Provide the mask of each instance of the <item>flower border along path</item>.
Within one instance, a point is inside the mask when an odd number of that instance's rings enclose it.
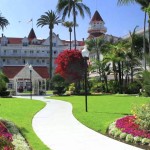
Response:
[[[44,108],[40,111],[34,116],[32,124],[33,128],[37,135],[50,149],[55,150],[101,150],[99,149],[106,150],[114,150],[140,150],[140,149],[120,142],[100,134],[88,128],[82,124],[73,116],[72,111],[72,106],[70,103],[58,100],[54,100],[44,99],[44,97],[40,96],[35,96],[37,97],[33,97],[33,99],[45,101],[47,104],[45,108]]]

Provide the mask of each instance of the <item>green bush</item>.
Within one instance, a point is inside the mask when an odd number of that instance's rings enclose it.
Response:
[[[51,82],[53,86],[54,91],[53,94],[57,94],[60,95],[64,94],[68,85],[65,81],[64,78],[57,74],[52,78]]]
[[[119,83],[117,81],[111,80],[108,82],[108,88],[111,94],[112,93],[118,93],[119,91]]]
[[[143,91],[143,96],[147,96],[146,97],[150,96],[150,72],[146,71],[144,71],[143,74],[143,89],[144,93]]]
[[[141,129],[150,130],[150,102],[146,104],[144,104],[141,106],[134,106],[132,112],[136,117],[136,123],[139,124]]]
[[[141,88],[142,88],[141,84],[139,82],[133,81],[135,82],[129,83],[129,85],[124,89],[126,90],[124,90],[126,94],[138,94],[139,93]]]
[[[91,92],[97,93],[100,92],[104,92],[104,86],[105,88],[104,83],[100,82],[99,83],[95,83],[91,88]]]

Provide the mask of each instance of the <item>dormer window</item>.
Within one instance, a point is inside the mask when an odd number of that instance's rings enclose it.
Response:
[[[32,40],[32,44],[38,44],[38,40],[35,38]]]
[[[8,40],[4,35],[1,39],[1,45],[3,46],[7,46],[8,42]]]
[[[23,46],[28,46],[29,42],[27,38],[25,36],[22,41]]]

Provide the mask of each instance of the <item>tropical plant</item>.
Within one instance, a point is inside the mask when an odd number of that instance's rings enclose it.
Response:
[[[114,75],[115,82],[118,82],[119,83],[119,87],[120,91],[118,92],[122,93],[123,91],[123,75],[124,63],[126,58],[126,54],[127,48],[125,43],[121,41],[117,42],[119,43],[111,44],[109,45],[110,51],[107,52],[104,57],[104,61],[108,62],[112,62],[112,68]]]
[[[91,52],[91,54],[96,52],[96,61],[95,65],[96,63],[96,68],[94,68],[98,70],[99,77],[101,82],[102,72],[102,70],[100,69],[102,69],[100,61],[101,63],[102,59],[102,54],[101,50],[105,43],[106,43],[103,37],[98,37],[100,38],[93,39],[95,38],[89,39],[85,41],[88,46],[88,48]]]
[[[47,26],[48,26],[50,31],[49,32],[49,45],[50,43],[49,48],[50,53],[49,60],[49,79],[53,78],[52,77],[52,43],[53,29],[55,24],[57,25],[62,22],[61,21],[59,18],[59,16],[57,16],[57,14],[51,10],[52,11],[45,12],[45,15],[41,15],[41,16],[37,21],[37,26],[42,26],[40,27]]]
[[[70,51],[71,49],[71,36],[72,28],[74,25],[74,23],[72,22],[67,21],[62,23],[62,24],[64,24],[62,25],[69,29],[70,37]]]
[[[146,33],[145,35],[146,31],[146,16],[147,12],[150,20],[150,15],[148,8],[150,3],[150,0],[118,0],[118,4],[123,4],[134,3],[135,2],[141,5],[141,9],[145,12],[144,19],[144,29],[143,44],[143,48],[145,56],[146,56],[146,43],[145,45],[146,39]],[[150,38],[150,21],[149,22],[149,40]],[[144,67],[146,71],[146,58],[144,58],[145,60],[145,62]],[[150,41],[149,43],[149,53],[150,51]]]
[[[3,31],[4,29],[8,24],[9,26],[9,23],[7,19],[0,14],[0,27]]]
[[[0,71],[0,94],[1,96],[6,96],[5,93],[6,95],[6,91],[7,87],[6,89],[6,83],[8,83],[9,82],[8,78],[4,75],[2,71]],[[3,94],[4,94],[5,95],[3,95]],[[8,93],[8,95],[9,95],[9,94]]]
[[[61,52],[58,56],[55,61],[56,65],[57,65],[55,71],[56,74],[60,74],[67,82],[71,83],[79,81],[83,78],[84,70],[84,61],[80,51],[78,50],[65,50]]]
[[[57,11],[58,13],[62,13],[62,20],[64,21],[67,15],[68,15],[69,18],[71,13],[73,14],[74,31],[74,35],[75,47],[75,51],[76,49],[76,25],[77,21],[76,20],[76,16],[78,15],[78,11],[83,19],[85,15],[84,14],[84,10],[90,17],[91,15],[90,8],[86,6],[86,5],[82,3],[82,0],[58,0],[57,6],[55,7],[57,7]]]
[[[145,103],[147,104],[143,104],[139,106],[138,105],[134,106],[132,111],[134,114],[136,118],[136,122],[140,127],[140,129],[145,130],[150,130],[150,103]],[[150,139],[150,135],[149,133],[149,137]]]
[[[54,89],[56,94],[60,95],[64,93],[65,93],[65,87],[67,86],[67,82],[66,84],[65,79],[58,74],[54,75],[51,81],[53,85],[53,89]]]

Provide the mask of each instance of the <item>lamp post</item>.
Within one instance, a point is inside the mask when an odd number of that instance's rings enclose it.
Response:
[[[86,112],[88,112],[88,108],[87,99],[87,70],[88,64],[87,66],[87,61],[89,57],[89,52],[87,48],[87,45],[85,45],[83,50],[82,51],[82,56],[84,59],[84,68],[85,66],[84,72],[85,70],[84,74],[84,78],[85,92],[85,108]]]
[[[30,98],[32,101],[32,72],[33,68],[31,64],[29,65],[30,75],[30,84],[31,88],[30,93]]]

